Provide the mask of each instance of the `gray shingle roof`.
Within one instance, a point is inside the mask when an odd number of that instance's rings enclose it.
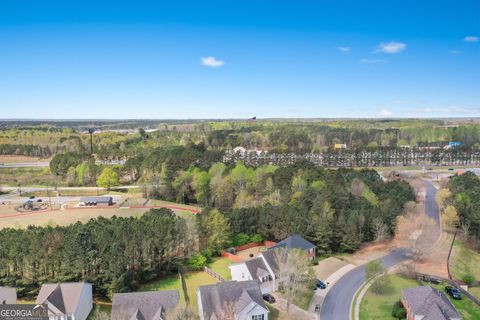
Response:
[[[267,263],[270,267],[275,275],[279,273],[279,266],[275,252],[275,250],[268,250],[260,253],[265,259]]]
[[[111,318],[117,320],[160,320],[169,310],[173,309],[178,305],[179,299],[179,295],[177,290],[161,290],[163,291],[145,292],[121,293],[115,294],[114,293]]]
[[[114,200],[113,199],[112,197],[104,196],[85,196],[87,197],[82,197],[80,198],[80,202],[84,202],[99,203],[110,203]]]
[[[1,305],[4,301],[8,304],[16,303],[16,297],[17,297],[15,288],[4,287],[0,287],[0,303]]]
[[[403,289],[403,296],[411,311],[415,315],[421,315],[425,317],[421,320],[446,320],[461,319],[461,317],[455,308],[446,296],[440,291],[429,286],[421,286],[419,287]]]
[[[38,295],[35,303],[40,304],[47,302],[47,301],[54,306],[63,313],[66,314],[75,312],[80,301],[81,294],[84,286],[88,285],[91,286],[91,284],[82,282],[80,283],[68,283],[50,284],[46,284],[42,285],[41,289]]]
[[[258,257],[245,261],[245,264],[250,273],[254,279],[264,277],[270,275],[267,268],[262,258]]]
[[[263,300],[259,285],[256,280],[251,280],[247,281],[233,281],[221,282],[213,285],[201,286],[199,288],[203,311],[206,319],[218,319],[223,307],[228,303],[233,303],[237,314],[245,308],[249,303],[254,302],[267,310]]]
[[[270,248],[268,249],[272,249],[280,247],[286,247],[289,249],[296,249],[307,250],[315,248],[316,246],[297,234],[295,234],[279,242],[277,245]]]

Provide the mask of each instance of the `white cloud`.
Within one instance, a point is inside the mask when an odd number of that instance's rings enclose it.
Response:
[[[213,68],[221,67],[221,66],[225,65],[225,62],[217,59],[217,58],[210,56],[208,57],[202,57],[201,60],[202,65],[207,66]]]
[[[342,52],[347,53],[351,51],[353,49],[349,47],[338,47],[337,49]]]
[[[391,111],[386,109],[383,109],[379,111],[379,115],[382,116],[388,116],[392,115],[392,112]]]
[[[373,59],[363,58],[365,59],[361,59],[360,62],[364,64],[372,64],[385,63],[386,61],[382,59]]]
[[[404,43],[392,41],[391,42],[385,43],[380,43],[375,51],[376,52],[380,52],[388,54],[392,54],[397,53],[404,51],[407,47],[408,46]]]
[[[463,39],[465,43],[466,42],[474,43],[479,41],[479,38],[476,36],[467,36]]]

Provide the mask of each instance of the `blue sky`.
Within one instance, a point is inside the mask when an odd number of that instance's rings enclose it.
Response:
[[[0,118],[199,118],[294,117],[459,117],[480,116],[480,1],[468,1],[392,0],[371,1],[248,1],[95,1],[1,0],[0,5]]]

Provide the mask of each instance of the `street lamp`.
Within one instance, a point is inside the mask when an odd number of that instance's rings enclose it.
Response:
[[[88,131],[90,135],[90,142],[91,156],[93,153],[93,134],[95,130],[94,128],[89,128]]]

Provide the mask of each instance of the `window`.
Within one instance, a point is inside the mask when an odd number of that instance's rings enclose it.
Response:
[[[264,314],[260,314],[262,315],[252,315],[252,320],[264,320]]]

